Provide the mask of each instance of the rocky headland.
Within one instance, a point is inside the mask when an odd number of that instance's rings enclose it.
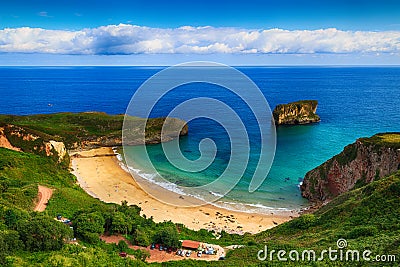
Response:
[[[69,158],[67,150],[76,150],[118,146],[122,146],[122,132],[124,120],[124,115],[109,115],[105,113],[97,112],[85,112],[83,113],[61,113],[23,116],[7,115],[0,115],[0,147],[21,151],[54,158],[55,161],[69,163]],[[188,127],[185,121],[174,118],[158,118],[144,119],[130,116],[129,121],[133,123],[124,128],[125,131],[141,133],[145,129],[145,133],[133,135],[130,139],[127,145],[143,143],[150,144],[155,144],[169,141],[182,135],[188,135]]]
[[[346,192],[354,188],[360,187],[373,181],[393,173],[400,169],[400,133],[384,133],[382,134],[377,134],[369,138],[359,138],[356,142],[346,146],[342,152],[327,161],[306,174],[301,186],[302,196],[314,202],[326,202],[341,194]]]

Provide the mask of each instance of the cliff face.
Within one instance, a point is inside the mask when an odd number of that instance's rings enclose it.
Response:
[[[321,118],[316,114],[316,110],[318,105],[318,101],[314,100],[302,100],[304,101],[299,101],[286,104],[281,104],[277,105],[273,111],[273,115],[276,125],[284,125],[305,124],[319,122]]]
[[[370,138],[360,138],[356,142],[345,147],[343,151],[316,168],[307,173],[301,186],[302,196],[312,201],[328,201],[334,197],[350,190],[355,187],[362,186],[382,177],[391,174],[400,169],[400,133],[390,133],[386,134],[377,134]]]
[[[67,154],[66,148],[63,142],[58,141],[54,140],[50,140],[50,136],[44,135],[40,133],[21,127],[13,125],[7,125],[0,128],[0,140],[3,140],[0,143],[0,147],[3,147],[17,151],[21,151],[28,152],[49,157],[53,157],[57,162],[61,162],[65,158]]]
[[[21,149],[13,146],[9,141],[5,134],[4,133],[4,127],[0,127],[0,147],[1,147],[16,151],[21,151]]]

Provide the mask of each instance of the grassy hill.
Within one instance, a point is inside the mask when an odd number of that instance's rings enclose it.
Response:
[[[152,233],[167,225],[180,229],[180,237],[207,240],[215,243],[228,244],[242,244],[246,247],[229,252],[225,261],[211,263],[191,261],[165,263],[161,266],[258,266],[272,263],[268,261],[262,262],[257,259],[257,253],[267,245],[268,249],[276,249],[296,250],[312,249],[318,252],[329,247],[336,248],[336,241],[340,238],[347,239],[348,249],[371,250],[374,256],[380,254],[399,256],[400,250],[400,183],[400,172],[399,172],[340,196],[314,213],[305,215],[260,234],[240,236],[224,234],[222,241],[215,240],[212,235],[203,231],[197,232],[185,229],[181,225],[165,224],[156,224],[150,219],[140,218],[136,207],[127,208],[134,214],[133,218],[142,230]],[[88,195],[76,184],[73,176],[63,167],[54,163],[51,159],[27,153],[13,151],[6,149],[0,149],[0,244],[10,233],[15,233],[16,229],[9,223],[11,210],[15,220],[32,220],[39,215],[32,211],[39,183],[55,189],[55,193],[42,216],[49,221],[57,214],[62,214],[67,217],[74,218],[83,213],[89,214],[98,213],[109,216],[121,211],[121,206],[113,204],[106,204]],[[68,266],[87,257],[91,259],[91,263],[85,266],[110,266],[105,264],[111,259],[118,265],[125,266],[126,261],[116,255],[117,247],[96,242],[93,244],[82,242],[89,250],[73,245],[64,245],[60,250],[50,251],[26,251],[22,246],[7,257],[3,256],[3,264],[10,266],[58,266]],[[316,263],[306,261],[285,263],[279,262],[275,256],[274,267],[289,264],[295,266],[366,266],[367,262],[338,262],[332,263],[327,260]],[[140,266],[143,262],[131,260],[131,266]],[[387,262],[384,266],[396,266]]]
[[[67,147],[71,147],[76,142],[89,138],[93,138],[105,136],[111,137],[120,137],[124,115],[118,115],[112,116],[104,113],[94,112],[88,112],[84,113],[68,113],[46,114],[24,116],[8,115],[0,115],[0,126],[4,126],[8,124],[20,126],[29,131],[40,136],[45,140],[54,139],[65,142]]]
[[[243,248],[229,251],[225,260],[216,262],[190,261],[171,262],[151,265],[156,266],[340,266],[399,266],[400,254],[400,171],[339,196],[315,212],[303,215],[298,218],[256,235],[248,235],[240,236],[223,233],[221,238],[217,240],[212,234],[204,230],[194,231],[170,222],[156,223],[150,218],[140,217],[140,207],[104,203],[86,194],[76,183],[75,178],[64,164],[59,164],[50,157],[0,148],[0,266],[143,266],[148,265],[140,260],[141,252],[129,251],[139,259],[129,258],[125,259],[118,256],[118,246],[99,242],[99,235],[105,233],[116,233],[123,234],[136,245],[147,245],[161,234],[175,235],[180,239],[194,239],[224,245],[244,245]],[[305,250],[315,250],[318,257],[323,249],[337,249],[337,239],[344,239],[348,242],[345,250],[371,250],[370,261],[349,262],[343,261],[329,261],[328,256],[322,261],[279,261],[275,252],[273,261],[261,261],[257,259],[257,253],[267,245],[268,251],[284,249],[288,252],[295,249],[300,253]],[[56,128],[63,127],[63,132],[78,131],[83,124],[72,126],[72,124],[57,126],[56,121],[62,121],[70,116],[65,114],[57,119],[46,117],[48,122],[41,125],[38,121],[32,124],[27,117],[19,117],[13,123],[21,126],[29,123],[29,129],[63,137]],[[37,187],[39,183],[55,190],[44,213],[32,212],[37,198]],[[58,213],[70,218],[74,224],[73,232],[65,225],[53,219]],[[376,255],[395,255],[397,262],[376,262]],[[80,245],[64,244],[72,236],[78,237]],[[10,118],[0,117],[0,121],[6,122]],[[111,127],[100,131],[113,131]],[[394,142],[390,139],[383,142]]]
[[[4,127],[4,133],[12,145],[21,148],[26,148],[27,151],[35,153],[33,146],[39,146],[41,142],[46,142],[52,140],[64,142],[67,149],[73,149],[81,147],[106,146],[117,146],[122,144],[122,128],[124,121],[124,115],[110,115],[100,112],[84,112],[82,113],[63,113],[32,115],[27,116],[5,115],[0,115],[0,127]],[[185,122],[178,119],[170,118],[151,118],[147,120],[136,117],[128,117],[126,121],[127,125],[137,128],[141,127],[145,122],[146,143],[158,143],[162,140],[160,135],[164,122],[168,119],[168,124],[171,128],[184,126],[180,134],[187,134],[188,128]],[[139,129],[133,129],[134,132]],[[33,136],[28,139],[27,136]]]

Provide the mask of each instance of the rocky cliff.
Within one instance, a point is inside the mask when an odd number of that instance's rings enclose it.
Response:
[[[145,143],[146,144],[157,144],[163,142],[167,142],[177,138],[180,136],[187,135],[188,133],[188,125],[182,120],[175,118],[163,117],[161,118],[157,118],[146,120],[139,120],[136,118],[131,119],[127,118],[124,122],[124,141],[123,139],[124,145],[136,145]],[[142,130],[145,129],[145,132]]]
[[[67,149],[73,150],[78,149],[87,149],[108,146],[122,146],[122,131],[124,115],[109,115],[104,113],[92,112],[86,113],[63,113],[25,116],[0,115],[0,147],[5,147],[11,149],[52,157],[59,162],[64,161],[68,161]],[[144,140],[146,144],[154,144],[169,141],[182,135],[188,134],[188,126],[184,121],[173,118],[152,118],[147,120],[135,117],[131,117],[130,121],[134,122],[128,130],[132,132],[140,131],[141,126],[145,127],[145,137],[141,136],[135,135],[136,139],[140,137]],[[130,139],[131,143],[136,144],[140,142],[135,139]]]
[[[67,151],[65,146],[63,142],[57,141],[52,139],[57,137],[52,137],[43,133],[40,133],[23,127],[12,125],[6,125],[0,128],[0,140],[3,140],[0,143],[0,147],[4,147],[13,150],[18,151],[22,151],[49,157],[53,157],[58,163],[62,162],[67,155]]]
[[[318,105],[318,100],[301,100],[303,101],[298,101],[286,104],[281,104],[277,105],[273,111],[273,115],[276,125],[286,125],[305,124],[319,122],[321,118],[316,114],[316,110]]]
[[[316,168],[308,172],[305,177],[301,186],[302,196],[314,202],[328,201],[334,197],[355,188],[369,183],[384,176],[386,176],[400,169],[400,133],[386,133],[375,135],[369,138],[359,138],[356,142],[345,147],[343,151]]]

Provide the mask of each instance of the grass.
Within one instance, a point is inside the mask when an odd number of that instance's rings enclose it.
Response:
[[[96,143],[103,146],[110,146],[121,145],[122,141],[122,128],[124,120],[124,115],[109,115],[105,113],[97,112],[85,112],[83,113],[65,113],[45,114],[24,116],[6,115],[0,115],[0,127],[6,127],[5,132],[11,144],[17,147],[24,148],[30,152],[35,153],[33,148],[41,145],[42,143],[50,140],[63,141],[68,149],[75,148],[84,142]],[[134,122],[133,126],[138,127],[146,122],[145,128],[146,134],[146,141],[156,142],[160,142],[160,136],[161,130],[166,118],[151,118],[147,120],[136,117],[129,117],[127,121],[131,123]],[[31,134],[40,138],[27,142],[16,135],[11,134],[12,131],[22,132],[26,135]],[[178,126],[184,122],[175,118],[170,121],[177,123]]]
[[[9,178],[16,182],[27,183],[31,184],[35,183],[39,183],[50,186],[63,187],[72,186],[75,182],[75,177],[66,169],[61,166],[57,165],[48,157],[43,157],[29,153],[23,153],[1,148],[0,149],[0,176]]]
[[[392,133],[382,133],[376,134],[371,137],[367,138],[360,138],[359,140],[365,144],[368,145],[374,145],[377,147],[390,147],[395,149],[399,149],[400,147],[400,133],[398,132],[394,132]]]
[[[313,249],[317,251],[331,247],[335,249],[337,239],[346,238],[350,249],[371,250],[373,255],[382,254],[396,255],[400,261],[400,172],[375,181],[367,185],[360,184],[358,188],[337,197],[313,214],[306,214],[274,228],[255,235],[240,236],[223,233],[219,240],[215,240],[212,234],[204,230],[198,231],[189,230],[182,225],[174,225],[180,230],[180,238],[197,240],[224,245],[241,244],[246,247],[228,252],[226,261],[217,262],[183,261],[150,265],[157,266],[332,266],[366,266],[365,262],[302,262],[260,262],[257,258],[258,251],[267,245],[269,250]],[[39,155],[0,148],[0,229],[5,227],[4,222],[8,209],[15,209],[18,218],[31,213],[37,194],[37,185],[41,184],[53,188],[54,192],[45,212],[52,217],[60,213],[69,218],[83,210],[110,211],[118,209],[117,205],[104,203],[86,194],[76,183],[75,177],[70,174],[67,167],[56,163],[53,159]],[[43,139],[56,137],[63,139],[67,133],[75,133],[79,136],[101,136],[106,133],[117,134],[114,128],[121,118],[100,113],[74,114],[65,113],[61,114],[13,117],[0,115],[0,121],[5,125],[12,120],[17,125],[38,133],[43,133]],[[14,261],[14,266],[62,266],[68,265],[107,266],[106,262],[119,266],[125,266],[125,262],[103,244],[97,244],[84,249],[79,246],[66,245],[61,251],[30,253],[19,251],[7,259],[9,263]],[[400,133],[377,134],[370,138],[359,139],[363,142],[381,146],[398,146]],[[140,226],[147,231],[155,231],[159,228],[170,223],[155,224],[149,220],[142,219]],[[350,147],[346,149],[340,160],[344,162],[354,157],[356,151]],[[159,121],[154,120],[153,128],[156,133]],[[370,261],[369,265],[380,265]],[[136,262],[132,266],[136,266],[142,263]],[[385,266],[397,266],[389,263]],[[105,127],[100,125],[106,121]]]
[[[341,238],[345,238],[352,249],[370,249],[375,254],[389,254],[400,255],[400,218],[398,215],[400,212],[400,171],[394,174],[379,180],[360,188],[346,193],[336,198],[313,214],[305,214],[298,218],[255,236],[255,240],[259,243],[268,243],[272,246],[301,248],[302,249],[308,248],[320,251],[325,248],[331,247],[335,248],[337,239]]]
[[[94,112],[85,112],[83,113],[67,113],[45,114],[24,116],[4,115],[0,115],[0,121],[4,123],[8,123],[20,126],[24,126],[53,136],[57,135],[64,136],[67,134],[72,134],[80,136],[90,135],[99,136],[121,132],[124,115],[107,115],[106,113]]]
[[[400,143],[400,134],[386,134],[379,137],[381,138],[383,142],[388,143]]]
[[[303,215],[298,218],[256,235],[237,236],[225,234],[216,242],[222,244],[244,244],[246,247],[229,252],[225,261],[208,263],[192,261],[174,262],[151,265],[158,266],[260,266],[261,262],[256,257],[258,251],[267,245],[269,249],[296,249],[300,250],[311,249],[318,251],[325,248],[331,247],[335,248],[337,238],[346,238],[351,249],[370,249],[375,254],[390,254],[399,255],[400,251],[400,192],[400,172],[344,194],[338,197],[315,213]],[[9,193],[19,195],[24,197],[16,197],[17,202],[12,202],[9,197],[3,198],[1,204],[18,207],[24,210],[30,210],[34,191],[25,195],[25,191],[34,189],[39,182],[55,189],[55,193],[50,201],[46,212],[52,216],[60,213],[67,217],[82,209],[89,210],[94,206],[97,210],[110,208],[113,204],[106,204],[89,196],[81,189],[74,184],[74,180],[66,170],[56,165],[49,159],[26,153],[0,149],[0,176],[5,177],[11,181]],[[71,248],[67,247],[59,252],[23,253],[11,258],[17,261],[41,264],[58,258],[74,262],[72,257],[67,257],[63,253]],[[186,238],[216,243],[211,234],[205,231],[192,231],[178,225],[181,230],[181,238]],[[316,266],[311,262],[288,262],[289,266]],[[93,246],[93,253],[99,253],[104,250]],[[319,262],[318,266],[331,266],[329,262]],[[287,264],[275,261],[272,266],[282,266]],[[74,252],[77,256],[81,258],[83,252]],[[101,255],[107,257],[112,258],[114,254]],[[347,263],[338,263],[334,266],[343,266]]]

